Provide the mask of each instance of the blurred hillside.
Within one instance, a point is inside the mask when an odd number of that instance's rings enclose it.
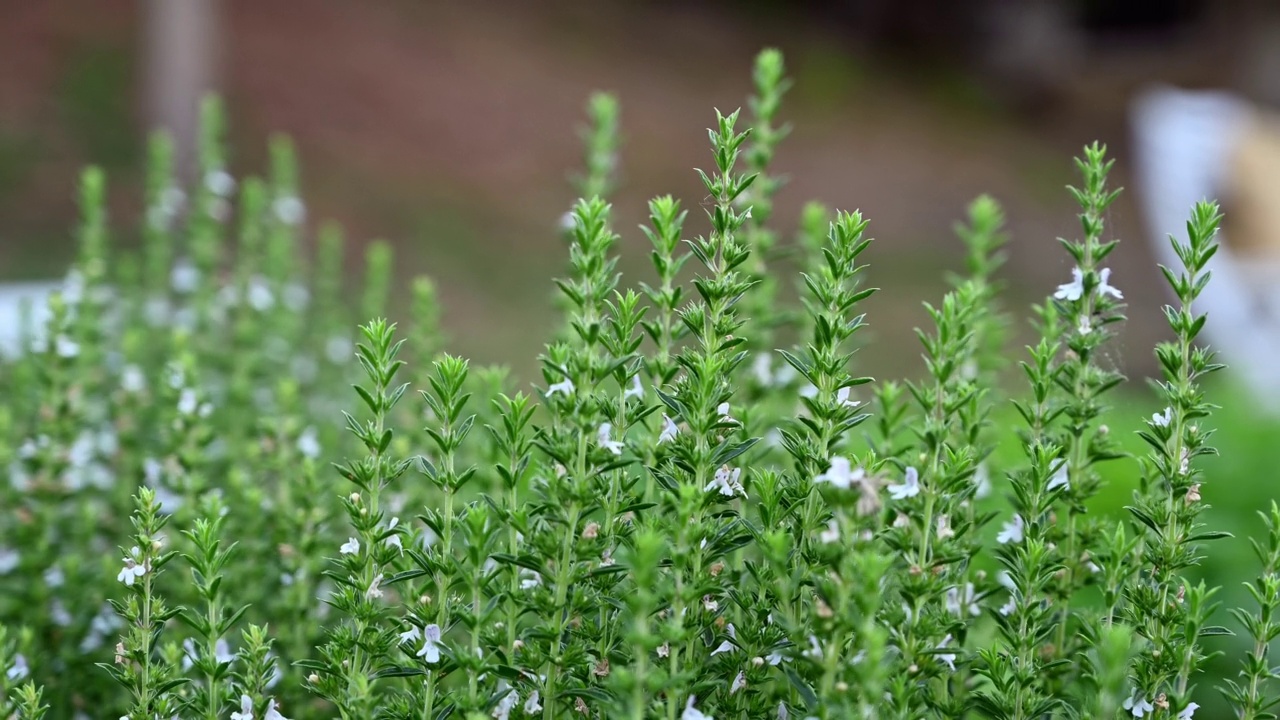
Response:
[[[779,197],[777,225],[788,233],[804,200],[865,211],[878,242],[869,255],[875,284],[889,288],[868,308],[876,333],[864,358],[871,372],[901,375],[901,359],[917,355],[910,326],[923,320],[920,302],[940,295],[942,273],[959,259],[951,228],[973,196],[988,191],[1006,205],[1013,242],[1007,274],[1015,309],[1069,279],[1069,268],[1053,237],[1075,233],[1074,209],[1063,185],[1074,180],[1070,156],[1093,138],[1108,143],[1119,160],[1115,181],[1126,185],[1127,101],[1134,90],[1150,82],[1236,87],[1265,98],[1265,16],[1245,3],[1033,3],[855,2],[459,3],[230,0],[215,5],[216,84],[228,99],[233,121],[233,172],[244,175],[262,170],[266,137],[275,130],[295,136],[303,163],[310,224],[335,217],[357,241],[380,236],[395,243],[401,277],[428,272],[439,282],[454,348],[484,362],[503,361],[527,371],[551,323],[551,277],[566,265],[555,223],[573,199],[566,177],[578,167],[581,106],[591,90],[610,89],[621,96],[626,141],[615,211],[631,282],[648,278],[642,235],[634,230],[651,195],[672,192],[695,210],[704,194],[691,168],[709,163],[704,131],[717,107],[727,111],[745,104],[752,56],[764,45],[783,48],[796,83],[781,114],[796,127],[778,154],[776,168],[793,179]],[[58,276],[72,254],[73,189],[78,168],[92,161],[110,170],[117,229],[136,225],[147,114],[144,78],[157,60],[145,53],[148,4],[121,0],[0,3],[0,279]],[[1135,374],[1147,372],[1163,300],[1141,220],[1130,199],[1114,205],[1110,227],[1126,242],[1114,256],[1115,280],[1131,304],[1131,324],[1116,358]],[[706,227],[694,212],[690,232]]]

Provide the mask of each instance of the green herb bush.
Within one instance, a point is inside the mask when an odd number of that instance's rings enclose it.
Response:
[[[1104,219],[1115,196],[1103,147],[1087,146],[1078,162],[1080,239],[1060,241],[1075,269],[1031,314],[1038,340],[1010,363],[997,272],[1003,259],[1002,211],[992,198],[977,199],[959,230],[968,264],[918,332],[927,373],[909,381],[875,381],[856,372],[869,233],[862,214],[808,206],[794,244],[772,224],[772,155],[787,133],[777,114],[788,84],[778,52],[761,53],[748,113],[714,116],[703,235],[686,230],[687,208],[669,195],[652,200],[641,237],[650,244],[654,275],[634,283],[619,276],[609,202],[617,161],[619,105],[608,95],[592,99],[582,199],[562,223],[571,263],[560,288],[565,321],[541,357],[541,382],[517,390],[508,374],[444,353],[432,282],[416,280],[409,307],[389,307],[392,255],[381,243],[369,247],[363,289],[348,287],[341,231],[321,225],[314,253],[303,246],[305,218],[290,144],[276,140],[268,178],[235,180],[226,172],[219,105],[206,104],[198,184],[178,187],[168,140],[153,141],[140,253],[111,252],[101,171],[88,170],[81,181],[81,254],[43,327],[27,328],[25,352],[0,364],[0,499],[0,717],[277,720],[281,718],[903,718],[1191,718],[1206,695],[1221,690],[1239,718],[1265,718],[1276,703],[1268,644],[1280,631],[1280,509],[1269,509],[1251,607],[1234,611],[1235,629],[1208,625],[1215,589],[1187,579],[1215,532],[1199,522],[1213,419],[1200,383],[1221,366],[1196,339],[1206,319],[1194,306],[1207,281],[1220,214],[1209,201],[1195,206],[1176,246],[1183,267],[1160,268],[1177,301],[1164,308],[1173,339],[1156,347],[1164,409],[1144,422],[1147,451],[1126,522],[1102,521],[1086,510],[1102,483],[1097,467],[1124,455],[1100,418],[1122,377],[1104,357],[1124,319]],[[1233,632],[1249,638],[1239,677],[1222,688],[1198,687],[1206,636]],[[1017,463],[994,467],[992,448],[1011,439],[1025,451]],[[794,252],[804,272],[786,279],[775,270],[782,252]],[[1019,423],[994,424],[993,410],[1013,403]]]

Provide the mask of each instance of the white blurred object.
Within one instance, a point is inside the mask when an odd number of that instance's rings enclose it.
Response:
[[[1252,129],[1257,110],[1246,100],[1225,92],[1180,90],[1160,86],[1137,97],[1130,110],[1135,152],[1134,163],[1138,198],[1145,213],[1151,241],[1159,262],[1176,270],[1181,264],[1168,239],[1169,233],[1186,243],[1186,223],[1193,204],[1204,199],[1218,199],[1227,204],[1233,156],[1246,132]],[[1233,375],[1243,380],[1263,406],[1280,413],[1280,374],[1274,363],[1280,356],[1280,266],[1237,251],[1222,231],[1222,246],[1209,265],[1213,278],[1198,301],[1197,309],[1210,315],[1202,336],[1232,368]],[[1280,188],[1276,188],[1276,202],[1280,202]]]
[[[35,340],[42,338],[49,318],[48,300],[51,294],[62,287],[62,282],[51,281],[44,282],[0,283],[0,355],[12,357],[20,351],[20,340],[24,328],[22,315],[24,303],[29,308],[28,327]]]

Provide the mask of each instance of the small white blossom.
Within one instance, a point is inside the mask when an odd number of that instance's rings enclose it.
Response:
[[[347,542],[340,547],[340,553],[345,555],[348,554],[355,554],[359,553],[360,547],[359,539],[353,537],[349,537]]]
[[[250,281],[247,290],[247,302],[255,311],[264,312],[274,306],[274,296],[265,279],[256,277]]]
[[[1060,462],[1049,482],[1047,486],[1047,490],[1052,491],[1059,488],[1070,489],[1067,465],[1065,460]]]
[[[1060,285],[1054,295],[1056,299],[1071,301],[1076,301],[1080,299],[1083,293],[1083,273],[1079,267],[1074,267],[1072,271],[1073,280],[1069,283]]]
[[[313,427],[307,427],[300,435],[297,442],[297,449],[304,457],[312,459],[318,458],[321,453],[321,448],[319,443],[317,430]]]
[[[1172,420],[1172,407],[1167,407],[1160,413],[1156,413],[1152,415],[1151,421],[1155,426],[1162,427],[1168,427]]]
[[[812,399],[818,395],[818,388],[814,385],[810,383],[802,387],[799,391],[800,397]]]
[[[731,408],[729,402],[722,402],[717,407],[717,413],[722,420],[736,424],[738,424],[737,420],[731,416]]]
[[[1022,542],[1023,538],[1024,521],[1019,514],[1015,514],[1010,522],[1004,523],[1001,530],[997,536],[997,542],[1001,544],[1006,544],[1010,542],[1018,543]]]
[[[803,655],[815,661],[823,659],[823,651],[815,635],[810,635],[808,639],[810,647],[802,653]]]
[[[388,547],[392,547],[396,548],[403,554],[404,550],[399,532],[395,531],[400,521],[398,517],[392,517],[389,523],[387,530],[393,533],[384,539],[383,543]]]
[[[440,652],[443,647],[441,640],[441,630],[438,624],[431,624],[422,629],[423,644],[422,647],[416,654],[417,657],[422,657],[429,664],[435,664],[439,662],[440,658]]]
[[[534,715],[542,712],[543,709],[540,703],[540,698],[539,691],[535,689],[529,696],[523,706],[523,710],[526,715]]]
[[[1017,608],[1016,600],[1011,594],[1007,602],[998,609],[998,612],[1003,616],[1008,616],[1015,612]]]
[[[837,402],[846,407],[855,408],[861,404],[861,401],[850,399],[851,387],[842,387],[837,391],[836,398]]]
[[[948,611],[958,616],[962,616],[966,611],[972,616],[976,617],[981,614],[981,610],[976,600],[974,583],[966,583],[963,590],[959,587],[951,587],[946,594],[945,604]]]
[[[1142,718],[1149,713],[1154,713],[1154,706],[1144,698],[1135,693],[1125,700],[1122,706],[1125,710],[1129,710],[1133,718]]]
[[[662,444],[674,440],[679,431],[679,429],[675,422],[668,416],[664,413],[663,418],[663,425],[657,443]]]
[[[13,659],[13,663],[6,671],[6,676],[8,680],[15,683],[22,680],[29,675],[29,668],[26,657],[19,653],[14,655]]]
[[[632,377],[632,382],[628,389],[624,390],[624,399],[632,398],[643,399],[644,395],[644,390],[639,375],[637,375]]]
[[[785,702],[780,702],[778,706],[777,713],[777,720],[789,720],[789,713],[786,707]]]
[[[597,439],[597,443],[603,448],[607,450],[616,456],[621,455],[624,448],[624,443],[620,441],[611,440],[612,427],[611,423],[606,422],[600,424],[598,428]]]
[[[656,653],[658,657],[663,658],[669,657],[670,649],[669,642],[665,642],[656,648]]]
[[[948,539],[955,536],[955,532],[951,527],[948,515],[940,515],[937,520],[936,537],[941,540]]]
[[[17,550],[9,548],[0,548],[0,575],[9,574],[19,566],[21,557]]]
[[[542,579],[540,574],[531,570],[525,569],[520,569],[520,588],[523,590],[530,590],[539,586],[542,584]]]
[[[712,716],[703,713],[694,707],[696,701],[696,697],[690,696],[684,710],[681,715],[680,720],[715,720]]]
[[[399,634],[399,642],[402,644],[410,644],[415,642],[422,637],[422,631],[416,626],[410,626],[409,629]]]
[[[1091,333],[1093,329],[1089,316],[1082,316],[1079,321],[1077,329],[1080,335],[1087,335]]]
[[[745,672],[740,670],[738,674],[735,677],[731,684],[729,694],[732,695],[746,687],[746,681]]]
[[[194,292],[200,283],[200,274],[198,269],[188,261],[180,261],[171,269],[170,283],[173,290],[181,294],[188,294]]]
[[[55,348],[58,355],[64,358],[73,358],[78,356],[80,351],[80,345],[65,335],[59,335],[55,341]]]
[[[549,398],[554,395],[558,394],[562,394],[566,396],[571,396],[575,390],[575,385],[568,377],[560,382],[549,385],[545,395]]]
[[[245,693],[240,696],[240,712],[233,712],[230,716],[230,720],[254,720],[253,709],[253,701],[251,697]],[[121,719],[126,720],[127,716]]]
[[[719,610],[718,600],[709,595],[703,597],[703,604],[706,611],[713,613]]]
[[[785,658],[779,649],[774,649],[766,656],[766,660],[770,666],[777,666],[783,662]]]
[[[717,470],[713,479],[704,488],[705,492],[716,488],[722,496],[731,497],[738,493],[746,497],[745,490],[740,482],[741,468],[731,468],[723,466]]]
[[[132,586],[135,581],[143,577],[149,570],[148,562],[138,562],[142,560],[140,549],[136,546],[132,548],[130,557],[124,558],[124,566],[117,576],[117,580],[128,586]]]
[[[830,544],[838,541],[840,536],[839,529],[836,519],[832,518],[828,522],[827,528],[819,533],[819,540],[824,544]]]
[[[915,467],[908,467],[905,474],[905,478],[902,484],[889,485],[887,488],[891,497],[896,500],[900,500],[911,497],[917,496],[921,490],[919,483],[918,472]]]
[[[771,358],[768,353],[760,353],[755,356],[752,366],[752,373],[760,387],[768,387],[772,385],[774,381]]]
[[[384,594],[380,586],[384,578],[382,574],[379,574],[374,577],[365,593],[365,598],[369,600],[377,598],[382,598]]]
[[[177,407],[179,413],[189,416],[197,412],[199,405],[198,397],[194,389],[189,388],[185,388],[181,391]]]
[[[975,491],[975,498],[982,499],[989,496],[992,490],[989,469],[984,461],[978,465],[974,474],[974,481],[977,487]]]
[[[129,364],[124,367],[121,372],[121,387],[126,393],[135,394],[145,390],[145,377],[142,371],[137,365]]]
[[[711,652],[711,657],[721,653],[732,653],[738,648],[732,640],[736,640],[736,630],[733,624],[729,623],[726,628],[730,640],[723,641],[716,649]]]
[[[950,671],[955,671],[955,664],[956,655],[953,653],[942,653],[935,656],[940,662],[947,666]],[[947,634],[939,645],[937,649],[945,649],[948,644],[952,641],[952,634]]]
[[[274,698],[268,700],[268,706],[263,718],[263,720],[289,720],[280,713],[276,702]]]
[[[304,204],[297,196],[285,196],[276,199],[273,203],[273,211],[279,221],[287,225],[300,225],[306,217],[306,208]]]
[[[832,456],[830,463],[830,469],[814,478],[814,483],[828,483],[839,489],[848,489],[865,478],[865,470],[861,467],[853,468],[850,461],[846,458],[839,456]]]
[[[1122,293],[1117,289],[1109,284],[1109,279],[1111,272],[1110,268],[1105,268],[1099,271],[1099,286],[1097,288],[1099,295],[1110,295],[1117,299],[1123,299]]]
[[[507,690],[509,691],[502,697],[494,708],[491,715],[496,720],[508,720],[512,711],[519,702],[519,697],[515,689],[510,687],[506,681],[499,680],[498,691]]]
[[[1179,713],[1176,720],[1192,720],[1195,712],[1199,707],[1198,703],[1191,702],[1181,711]]]
[[[235,190],[236,186],[236,182],[232,176],[224,170],[219,169],[210,171],[206,174],[204,180],[206,188],[213,194],[224,198],[230,196]]]

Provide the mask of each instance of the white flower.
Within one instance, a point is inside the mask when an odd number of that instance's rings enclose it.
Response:
[[[824,544],[830,544],[838,541],[840,536],[837,522],[833,517],[828,523],[827,528],[819,533],[819,540]]]
[[[662,444],[666,442],[674,440],[679,431],[679,429],[675,422],[668,416],[664,413],[663,418],[663,425],[657,443]]]
[[[297,449],[304,457],[312,459],[318,458],[321,452],[321,448],[319,443],[317,430],[313,427],[308,426],[300,435],[297,442]]]
[[[384,539],[383,543],[388,547],[396,547],[402,555],[404,550],[399,532],[395,531],[399,521],[399,517],[394,517],[390,520],[387,531],[393,533]]]
[[[812,399],[818,395],[818,388],[814,385],[810,383],[802,387],[799,391],[800,397]]]
[[[534,715],[542,712],[542,707],[540,703],[540,698],[539,691],[535,689],[529,696],[523,706],[523,710],[526,715]]]
[[[789,713],[786,707],[785,702],[780,702],[778,706],[777,713],[777,720],[789,720]]]
[[[997,542],[1001,544],[1006,544],[1010,542],[1018,543],[1023,540],[1024,521],[1019,514],[1015,514],[1011,522],[1004,523],[1001,530],[997,536]]]
[[[353,347],[352,342],[348,337],[342,336],[333,336],[326,341],[325,348],[325,354],[329,361],[334,364],[343,364],[349,362],[353,357]]]
[[[1155,426],[1162,427],[1168,427],[1172,420],[1172,407],[1167,407],[1160,413],[1156,413],[1152,415],[1151,421]]]
[[[974,474],[974,481],[977,486],[975,493],[975,498],[982,499],[989,496],[992,490],[989,469],[984,461],[978,465]]]
[[[740,494],[745,498],[746,492],[740,482],[741,468],[730,468],[726,465],[717,469],[714,479],[703,488],[705,492],[716,488],[722,496],[731,497],[736,494]]]
[[[274,698],[268,700],[268,706],[265,714],[263,720],[289,720],[280,713],[276,702]]]
[[[287,225],[300,225],[306,217],[306,207],[298,197],[292,196],[284,196],[276,199],[273,203],[273,211],[279,221]]]
[[[230,720],[254,720],[253,711],[253,700],[248,694],[242,694],[240,698],[240,711],[231,713]]]
[[[918,478],[918,471],[913,467],[908,467],[905,474],[904,484],[889,485],[887,488],[891,497],[896,500],[900,500],[911,497],[917,496],[921,490]]]
[[[770,666],[776,666],[782,663],[785,659],[779,649],[774,649],[766,656],[766,660]]]
[[[360,547],[359,539],[353,537],[349,537],[348,541],[340,547],[340,554],[355,554],[359,553]]]
[[[234,178],[224,170],[219,169],[208,172],[205,176],[204,180],[206,188],[212,193],[220,197],[226,197],[230,195],[234,192],[236,185]]]
[[[199,405],[198,397],[194,389],[189,388],[185,388],[181,391],[178,403],[177,408],[180,413],[184,415],[192,415],[197,412]]]
[[[383,597],[383,591],[380,586],[380,585],[384,578],[381,573],[374,577],[365,593],[365,598],[370,600]]]
[[[1110,295],[1117,299],[1123,299],[1122,293],[1114,287],[1109,285],[1109,278],[1111,271],[1108,267],[1099,271],[1099,284],[1097,288],[1099,295]]]
[[[1072,271],[1073,280],[1069,283],[1060,285],[1054,295],[1054,298],[1069,301],[1075,301],[1079,300],[1083,293],[1083,273],[1079,267],[1074,267]]]
[[[183,294],[194,292],[200,281],[200,272],[192,263],[185,261],[175,264],[171,271],[170,283],[174,291]]]
[[[576,215],[572,212],[565,212],[561,217],[558,224],[561,230],[565,232],[570,232],[575,229],[577,222]]]
[[[1088,316],[1084,316],[1080,318],[1078,326],[1078,332],[1082,335],[1087,335],[1091,333],[1093,329],[1090,320]]]
[[[624,443],[617,441],[611,439],[612,427],[611,423],[606,422],[600,424],[598,428],[597,441],[600,446],[616,456],[621,455],[624,448]]]
[[[574,384],[568,377],[560,382],[556,383],[549,386],[546,392],[548,398],[558,393],[567,396],[571,396],[575,390]]]
[[[148,562],[139,562],[141,559],[141,550],[136,546],[131,549],[131,556],[123,559],[125,564],[117,576],[117,580],[128,586],[132,586],[136,580],[141,578],[149,571]]]
[[[999,613],[1003,616],[1007,616],[1016,611],[1017,607],[1016,601],[1012,594],[1011,594],[1007,602],[998,609]]]
[[[502,697],[494,708],[491,716],[497,720],[508,720],[510,714],[519,702],[519,697],[517,692],[504,681],[500,679],[498,687],[499,692],[505,689],[509,691]]]
[[[705,609],[709,612],[713,613],[719,610],[719,606],[718,601],[713,597],[709,595],[703,596],[703,604]],[[703,547],[705,547],[705,541]]]
[[[731,408],[729,402],[722,402],[717,407],[717,412],[722,420],[736,424],[738,424],[737,420],[731,416]]]
[[[950,671],[955,671],[955,664],[956,655],[953,653],[942,653],[935,656],[939,661],[947,666]],[[952,635],[948,633],[936,649],[945,649],[948,644],[952,641]]]
[[[18,653],[13,656],[13,664],[6,670],[6,676],[10,682],[16,682],[21,680],[29,675],[29,667],[26,659],[22,654]]]
[[[823,651],[817,639],[814,635],[810,635],[808,639],[810,647],[802,653],[804,655],[814,660],[821,660],[823,656]]]
[[[21,557],[18,551],[10,548],[0,548],[0,575],[8,574],[17,568],[20,562]]]
[[[1131,714],[1134,718],[1143,718],[1146,714],[1154,712],[1154,706],[1144,698],[1136,694],[1136,690],[1133,695],[1125,700],[1122,706],[1125,710],[1129,710]]]
[[[941,540],[950,538],[955,535],[955,531],[951,528],[948,515],[940,515],[937,520],[937,524],[936,534],[937,538]]]
[[[863,480],[866,474],[862,467],[853,468],[850,461],[846,458],[839,456],[832,456],[830,463],[830,469],[814,478],[814,483],[828,483],[839,489],[848,489]]]
[[[145,377],[141,369],[136,365],[132,364],[128,364],[121,370],[121,387],[126,393],[135,394],[145,389]]]
[[[632,382],[629,388],[624,391],[624,400],[633,397],[640,399],[644,398],[644,389],[641,383],[640,377],[637,375],[632,377]]]
[[[656,652],[657,656],[661,658],[665,658],[669,656],[670,648],[669,642],[665,642],[656,648]]]
[[[248,286],[247,299],[249,305],[256,311],[263,312],[271,308],[274,304],[274,295],[264,279],[256,277],[250,281]]]
[[[694,707],[696,700],[695,696],[690,696],[684,710],[681,715],[680,720],[714,720],[713,717],[703,713]]]
[[[1191,702],[1178,714],[1176,720],[1192,720],[1195,712],[1199,707],[1198,703]]]
[[[417,657],[422,657],[429,664],[434,664],[440,661],[440,650],[444,647],[441,641],[441,630],[438,624],[431,624],[422,629],[422,633],[423,643],[422,647],[416,654]]]
[[[409,629],[399,634],[399,640],[401,644],[409,644],[419,640],[422,636],[422,631],[416,626],[410,626]]]
[[[746,687],[746,679],[744,671],[739,671],[732,682],[730,688],[730,695],[736,694],[736,692]]]
[[[1059,488],[1070,489],[1067,465],[1065,460],[1060,462],[1051,479],[1047,486],[1047,490],[1052,491]]]
[[[846,407],[855,408],[861,404],[861,401],[850,399],[851,387],[843,387],[838,390],[836,396],[837,402]]]
[[[542,584],[542,579],[540,574],[531,570],[525,569],[520,569],[520,588],[523,590],[530,590],[539,586]]]
[[[962,591],[960,587],[952,587],[947,591],[945,603],[947,610],[953,614],[960,616],[966,611],[975,618],[981,614],[981,610],[976,601],[974,583],[966,583]]]
[[[711,657],[721,653],[733,653],[737,648],[732,640],[736,640],[736,630],[733,624],[729,623],[726,628],[728,636],[731,640],[724,640],[716,649],[711,652]]]
[[[768,387],[772,385],[774,381],[771,358],[768,353],[760,353],[756,355],[752,365],[752,372],[758,384],[763,387]]]
[[[65,335],[59,335],[55,341],[55,348],[58,355],[64,358],[73,358],[79,355],[80,349],[80,345]]]

